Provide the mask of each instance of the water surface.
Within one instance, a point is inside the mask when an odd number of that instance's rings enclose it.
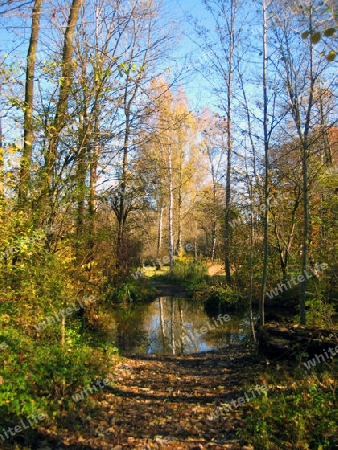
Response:
[[[122,353],[151,354],[189,354],[204,351],[209,351],[242,342],[250,339],[250,325],[247,317],[239,317],[232,313],[210,317],[205,313],[203,304],[195,302],[189,299],[174,297],[158,297],[154,302],[144,305],[135,305],[131,307],[117,309],[114,313],[113,336],[116,345]]]

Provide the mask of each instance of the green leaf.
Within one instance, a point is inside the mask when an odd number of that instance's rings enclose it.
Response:
[[[307,39],[309,37],[310,33],[309,31],[304,31],[306,32],[303,32],[301,36],[303,40],[304,39]]]
[[[330,28],[329,28],[324,31],[324,36],[329,37],[334,36],[332,35],[336,32],[336,28],[332,28],[334,27]]]
[[[317,44],[321,39],[321,34],[318,30],[317,32],[314,32],[311,37],[311,41],[313,44]]]

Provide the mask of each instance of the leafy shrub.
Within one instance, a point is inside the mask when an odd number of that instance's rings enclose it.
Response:
[[[282,391],[272,393],[266,398],[259,398],[245,405],[245,424],[239,436],[256,448],[264,450],[273,450],[290,448],[297,449],[333,449],[338,444],[337,437],[338,412],[335,392],[313,383],[309,388],[304,385],[299,385],[293,390],[286,388]]]
[[[204,300],[205,304],[205,308],[206,312],[211,314],[216,313],[224,313],[230,310],[235,310],[243,307],[244,301],[240,293],[237,289],[233,287],[228,285],[225,280],[221,277],[213,277],[209,279],[210,285],[196,293],[196,297]]]
[[[133,280],[125,281],[118,285],[113,287],[111,285],[108,289],[108,293],[106,297],[107,301],[113,303],[125,303],[144,302],[153,300],[156,294],[156,288],[145,280],[139,279],[137,280]]]
[[[18,424],[20,420],[39,413],[46,415],[48,420],[58,420],[61,416],[64,407],[68,411],[76,410],[71,398],[72,394],[97,379],[105,378],[111,369],[107,363],[107,355],[104,349],[91,347],[81,342],[81,337],[76,330],[68,329],[66,335],[67,347],[63,348],[59,345],[42,340],[35,342],[33,338],[22,333],[10,323],[10,318],[4,314],[1,318],[3,328],[0,337],[0,341],[5,343],[6,347],[2,349],[2,356],[4,360],[4,365],[0,373],[0,427],[5,429],[11,426]],[[27,429],[26,440],[31,439],[32,431]]]
[[[319,288],[316,294],[312,299],[306,300],[309,307],[307,314],[307,318],[308,324],[312,326],[323,327],[333,327],[334,306],[327,301],[322,293],[322,292]]]
[[[77,414],[78,407],[74,403],[72,396],[76,391],[90,385],[96,379],[108,378],[115,360],[112,356],[117,350],[107,341],[107,335],[92,332],[89,326],[90,320],[99,318],[99,287],[88,274],[87,268],[77,267],[73,249],[67,240],[59,243],[54,253],[47,248],[46,241],[47,230],[35,229],[29,219],[22,211],[2,212],[0,203],[0,228],[2,239],[0,245],[0,423],[0,430],[5,430],[36,414],[45,414],[48,422],[57,422],[64,418]],[[36,431],[29,427],[16,436],[8,437],[17,443],[23,438],[26,444],[32,444],[36,436]],[[54,314],[68,307],[73,314],[66,312],[65,345],[61,347],[61,314],[56,320],[52,320]],[[83,303],[84,308],[76,309],[71,307],[78,301],[82,301],[94,296],[95,304]],[[0,436],[0,444],[4,440]]]

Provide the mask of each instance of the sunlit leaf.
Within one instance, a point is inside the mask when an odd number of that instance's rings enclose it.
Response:
[[[335,51],[331,50],[333,51],[330,51],[326,57],[327,61],[331,62],[335,60],[336,56],[337,56]]]

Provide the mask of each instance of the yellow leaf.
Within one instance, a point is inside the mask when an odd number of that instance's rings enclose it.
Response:
[[[336,52],[332,50],[333,51],[330,51],[328,55],[326,57],[327,61],[331,62],[335,60],[336,56]]]

